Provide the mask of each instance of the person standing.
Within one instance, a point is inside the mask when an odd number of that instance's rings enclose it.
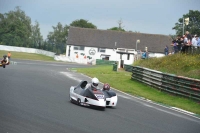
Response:
[[[188,33],[190,32],[186,31],[186,34],[185,34],[187,38],[188,42],[188,46],[191,46],[192,44],[192,38],[191,34]]]
[[[186,31],[186,36],[188,40],[187,48],[186,52],[187,50],[187,53],[191,53],[192,51],[192,37],[190,33],[188,32],[190,31]]]
[[[11,56],[11,54],[10,50],[7,54],[8,59],[10,60]]]
[[[197,44],[197,42],[196,35],[193,35],[192,42],[192,46],[196,48]]]
[[[166,56],[167,55],[169,54],[169,49],[167,45],[166,44],[164,51]]]
[[[188,40],[186,36],[187,35],[183,35],[183,45],[181,51],[181,52],[186,53],[188,52],[188,46],[189,48],[188,44]]]
[[[181,40],[181,36],[178,36],[176,40],[177,48],[178,52],[180,52],[182,47],[183,40]]]
[[[178,51],[177,43],[175,39],[174,42],[173,40],[171,46],[173,46],[174,52],[175,53],[179,52]]]
[[[200,35],[198,36],[197,37],[197,47],[200,48]]]

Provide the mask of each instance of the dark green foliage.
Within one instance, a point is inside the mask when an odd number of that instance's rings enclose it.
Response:
[[[81,19],[80,20],[76,20],[71,23],[70,26],[78,27],[83,28],[90,28],[97,29],[97,27],[91,23],[90,24],[87,20]]]
[[[35,26],[34,24],[31,28],[32,29],[32,33],[30,39],[31,43],[30,41],[29,47],[35,48],[42,49],[44,44],[43,43],[43,38],[40,32],[39,24],[36,20],[35,22]]]
[[[108,29],[109,30],[121,31],[125,31],[123,28],[115,27]]]
[[[14,11],[9,11],[9,12],[4,14],[0,14],[0,44],[3,45],[20,46],[26,46],[29,42],[29,38],[31,35],[31,21],[30,17],[26,16],[25,12],[23,11],[18,7],[16,7]]]
[[[51,26],[53,27],[53,32],[49,32],[48,37],[47,35],[48,41],[45,43],[49,43],[53,48],[53,51],[57,53],[58,54],[64,53],[66,50],[66,44],[68,33],[69,26],[67,25],[64,26],[59,22],[55,28],[55,26]]]
[[[189,13],[188,14],[184,14],[182,18],[179,18],[178,22],[176,24],[175,22],[175,27],[171,28],[175,30],[176,30],[176,35],[181,35],[186,33],[183,33],[183,17],[184,19],[189,17],[189,24],[184,26],[184,31],[188,31],[192,34],[194,35],[195,34],[200,35],[200,11],[196,10],[195,11],[193,10],[189,10]]]
[[[47,41],[43,41],[43,38],[40,32],[39,22],[35,21],[35,25],[31,25],[31,18],[24,13],[26,12],[22,11],[19,7],[17,7],[13,10],[15,11],[10,11],[7,13],[1,14],[0,12],[0,45],[7,45],[12,46],[25,47],[41,49],[52,51],[53,49],[53,48]]]

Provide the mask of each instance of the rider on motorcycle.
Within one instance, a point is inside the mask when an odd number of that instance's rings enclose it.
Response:
[[[107,83],[106,82],[103,86],[103,89],[101,90],[105,91],[109,91],[110,89],[110,85]]]
[[[2,61],[1,59],[1,64],[9,65],[9,60],[7,56],[8,55],[4,55]]]
[[[98,88],[99,81],[95,76],[92,80],[92,83],[91,84],[87,84],[86,87],[86,88],[90,88],[94,91],[100,88]]]

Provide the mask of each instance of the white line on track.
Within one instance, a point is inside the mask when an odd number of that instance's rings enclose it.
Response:
[[[53,66],[67,66],[65,65],[52,64],[47,64],[35,63],[30,63],[20,62],[16,62],[19,64],[25,64],[34,65],[32,64],[39,65],[45,65],[50,66],[48,65]]]

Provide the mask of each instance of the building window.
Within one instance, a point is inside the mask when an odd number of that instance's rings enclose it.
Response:
[[[84,50],[85,47],[83,46],[74,46],[74,50]]]
[[[98,48],[98,52],[100,52],[105,53],[106,49],[104,48]]]
[[[109,60],[109,57],[103,57],[102,60]]]
[[[126,52],[126,49],[122,48],[117,48],[117,50],[122,52]]]

